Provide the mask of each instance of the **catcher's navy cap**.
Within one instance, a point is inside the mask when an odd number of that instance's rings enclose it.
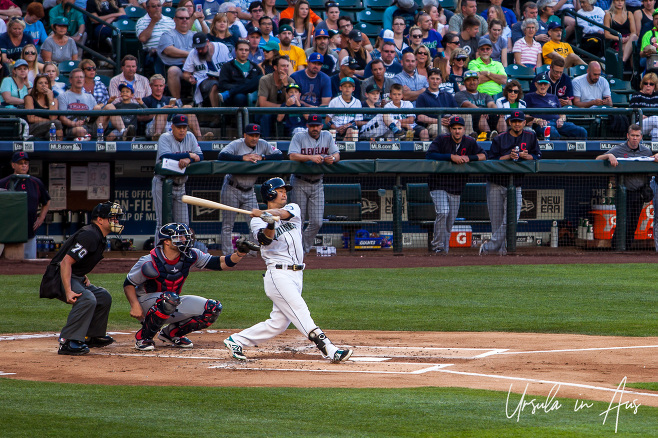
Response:
[[[449,126],[451,127],[454,125],[458,125],[465,126],[465,122],[463,118],[460,116],[455,116],[457,115],[453,116],[449,119]]]
[[[261,129],[260,125],[256,124],[247,124],[244,131],[245,134],[254,135],[258,134],[259,136],[261,133]]]
[[[182,114],[178,114],[173,116],[172,120],[172,124],[175,126],[187,126],[189,125],[187,116]]]
[[[307,120],[307,125],[323,125],[324,123],[320,115],[314,114],[313,114],[309,116]]]
[[[29,161],[30,160],[28,155],[27,152],[21,151],[16,151],[12,156],[12,160],[11,158],[12,163],[17,163],[18,161],[25,160]]]
[[[514,111],[510,116],[508,120],[511,121],[525,121],[525,115],[523,111]]]

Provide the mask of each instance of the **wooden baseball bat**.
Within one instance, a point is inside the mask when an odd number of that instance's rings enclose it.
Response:
[[[248,215],[251,215],[251,211],[246,210],[230,206],[216,202],[205,199],[192,196],[184,195],[182,197],[182,202],[187,204],[209,208],[213,209],[217,209],[231,211]],[[281,217],[277,216],[273,216],[274,220],[279,221]]]

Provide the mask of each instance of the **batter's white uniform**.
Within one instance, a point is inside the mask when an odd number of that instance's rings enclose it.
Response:
[[[310,332],[319,326],[314,323],[307,305],[302,297],[303,279],[303,270],[294,271],[287,268],[293,265],[303,265],[304,252],[302,244],[302,223],[299,206],[293,202],[282,207],[293,215],[289,219],[275,223],[275,235],[273,241],[269,246],[261,245],[261,255],[267,266],[267,271],[264,277],[264,287],[266,295],[273,301],[273,308],[269,319],[231,336],[232,339],[243,346],[256,346],[284,332],[292,322],[299,331],[307,338]],[[252,219],[250,225],[252,234],[255,240],[259,231],[267,226],[266,222],[257,217]],[[338,348],[327,340],[327,357],[333,357]]]

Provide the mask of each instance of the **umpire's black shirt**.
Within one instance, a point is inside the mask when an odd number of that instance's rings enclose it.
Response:
[[[82,277],[91,272],[98,262],[103,259],[103,254],[105,250],[107,242],[100,229],[94,222],[83,227],[68,239],[64,243],[58,252],[54,257],[51,263],[60,263],[68,253],[76,262],[72,265],[72,275]]]

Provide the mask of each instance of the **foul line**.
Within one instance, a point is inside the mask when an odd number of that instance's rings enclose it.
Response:
[[[598,347],[575,349],[544,350],[528,351],[512,351],[502,350],[497,353],[492,354],[509,355],[527,354],[546,353],[571,352],[592,351],[612,350],[633,349],[654,348],[658,348],[658,345],[648,345],[644,346],[632,346],[610,347]]]
[[[573,383],[536,379],[520,377],[493,375],[480,373],[456,371],[443,369],[437,369],[438,372],[454,374],[467,376],[482,377],[505,380],[521,381],[535,383],[540,383],[556,385],[586,389],[591,389],[609,392],[615,392],[620,391],[616,388],[612,388],[600,387],[592,385]],[[654,397],[658,397],[658,394],[652,393],[646,393],[629,390],[626,387],[623,392],[626,394],[630,394]]]
[[[437,371],[442,368],[450,366],[453,364],[438,364],[425,368],[413,371],[384,371],[360,370],[338,369],[302,369],[276,368],[254,367],[235,367],[230,364],[209,366],[209,368],[230,369],[234,370],[277,371],[315,372],[342,373],[382,374],[423,374],[432,371]],[[416,363],[400,363],[400,365],[419,365]],[[310,361],[297,361],[307,363]]]

